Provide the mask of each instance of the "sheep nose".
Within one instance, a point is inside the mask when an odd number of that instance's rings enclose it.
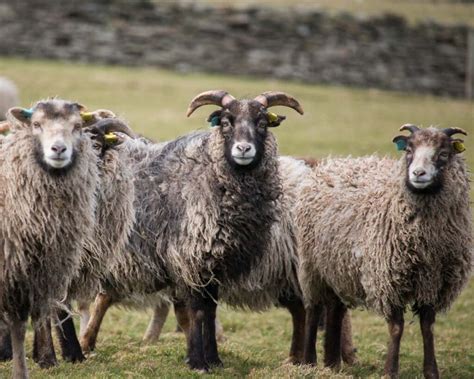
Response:
[[[422,176],[426,174],[426,171],[424,169],[418,168],[420,169],[415,169],[413,172],[413,174],[417,177],[418,177]]]
[[[66,151],[67,147],[64,144],[60,143],[55,143],[51,148],[53,151],[59,155]]]
[[[252,147],[251,144],[247,143],[240,143],[236,145],[236,147],[237,149],[244,154],[249,151],[250,151]]]

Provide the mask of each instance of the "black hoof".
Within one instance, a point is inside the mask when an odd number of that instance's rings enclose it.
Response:
[[[211,358],[206,358],[206,362],[209,366],[216,367],[223,367],[223,363],[220,359],[219,357],[209,357]]]
[[[195,370],[200,372],[205,373],[209,372],[209,368],[208,364],[204,362],[200,362],[196,360],[197,361],[190,359],[189,358],[187,363],[190,369]]]
[[[47,369],[53,367],[57,365],[57,361],[55,357],[53,358],[44,358],[36,362],[41,369]]]
[[[76,352],[78,353],[67,354],[63,354],[62,356],[64,360],[64,361],[72,363],[78,363],[82,362],[86,360],[86,357],[81,353],[83,352]]]

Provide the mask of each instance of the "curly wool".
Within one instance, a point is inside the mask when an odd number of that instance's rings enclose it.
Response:
[[[48,317],[50,306],[65,297],[68,285],[80,266],[83,242],[92,232],[94,226],[95,192],[98,180],[97,159],[88,139],[82,138],[76,147],[77,155],[74,166],[65,175],[51,175],[41,168],[35,159],[35,139],[27,130],[19,130],[4,139],[0,149],[0,207],[1,211],[0,226],[1,277],[0,312],[22,318],[26,317],[29,311],[38,318]]]
[[[298,253],[293,209],[294,205],[298,198],[298,191],[304,184],[311,171],[310,167],[300,160],[289,157],[279,157],[279,171],[282,182],[283,194],[281,202],[281,215],[277,222],[273,224],[268,248],[264,250],[261,261],[253,266],[249,274],[233,285],[222,289],[220,299],[230,306],[256,311],[262,311],[279,304],[280,299],[285,298],[302,297],[297,277],[298,263]]]
[[[270,134],[265,142],[264,155],[260,166],[249,172],[235,170],[229,166],[224,156],[224,138],[217,129],[210,132],[193,133],[164,144],[151,144],[138,140],[128,141],[123,145],[128,151],[133,160],[132,166],[135,178],[135,199],[136,221],[123,260],[114,269],[112,288],[119,289],[118,293],[150,293],[169,286],[178,289],[192,288],[199,289],[209,283],[214,282],[224,285],[230,285],[249,273],[252,266],[260,260],[270,238],[271,225],[280,217],[280,205],[282,191],[276,156],[276,141]]]
[[[132,174],[129,167],[127,155],[118,146],[108,149],[98,163],[99,173],[99,187],[96,195],[97,199],[96,221],[93,235],[86,240],[81,270],[71,284],[69,292],[69,298],[79,300],[91,300],[100,290],[100,285],[115,262],[119,253],[123,250],[128,239],[134,220],[134,210],[133,206],[134,194],[134,187]]]
[[[456,155],[445,169],[445,181],[442,192],[434,196],[414,194],[407,189],[405,183],[406,164],[404,158],[399,161],[372,156],[363,158],[329,159],[322,162],[315,168],[311,178],[311,183],[302,189],[301,198],[296,205],[296,210],[300,248],[300,281],[305,300],[309,305],[324,296],[327,285],[349,305],[363,305],[387,317],[397,308],[427,304],[432,305],[437,312],[447,310],[456,298],[468,280],[471,269],[472,249],[472,233],[468,175],[463,158]]]

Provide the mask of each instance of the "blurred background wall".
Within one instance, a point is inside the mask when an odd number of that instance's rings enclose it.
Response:
[[[448,25],[433,21],[409,22],[402,15],[388,14],[363,17],[348,13],[331,13],[311,7],[311,2],[301,2],[305,5],[296,8],[255,6],[233,7],[228,5],[239,5],[238,1],[177,2],[145,0],[93,0],[71,1],[39,0],[0,0],[0,55],[128,65],[157,66],[184,71],[199,71],[289,79],[313,83],[325,83],[369,87],[461,97],[472,96],[473,76],[469,71],[473,64],[474,44],[474,36],[469,25],[452,22]]]

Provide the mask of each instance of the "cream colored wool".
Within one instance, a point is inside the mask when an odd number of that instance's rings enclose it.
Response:
[[[50,306],[65,297],[67,288],[80,266],[83,242],[92,232],[94,226],[95,194],[98,181],[97,158],[88,139],[81,138],[76,147],[77,155],[75,164],[66,174],[59,176],[50,175],[37,164],[34,156],[35,146],[35,139],[26,128],[16,131],[5,138],[0,146],[0,236],[0,260],[1,266],[0,289],[0,310],[4,316],[25,314],[25,305],[37,319],[49,315]]]
[[[437,312],[447,310],[456,298],[468,280],[471,269],[472,249],[472,239],[471,212],[469,202],[469,179],[464,159],[457,154],[445,168],[445,181],[442,191],[435,195],[418,195],[408,191],[405,184],[406,166],[405,159],[395,160],[371,156],[362,158],[328,159],[320,163],[313,171],[309,184],[305,185],[296,206],[297,235],[300,246],[300,281],[305,301],[309,306],[323,297],[326,284],[348,304],[352,306],[362,305],[388,318],[394,308],[426,304],[432,305]]]

